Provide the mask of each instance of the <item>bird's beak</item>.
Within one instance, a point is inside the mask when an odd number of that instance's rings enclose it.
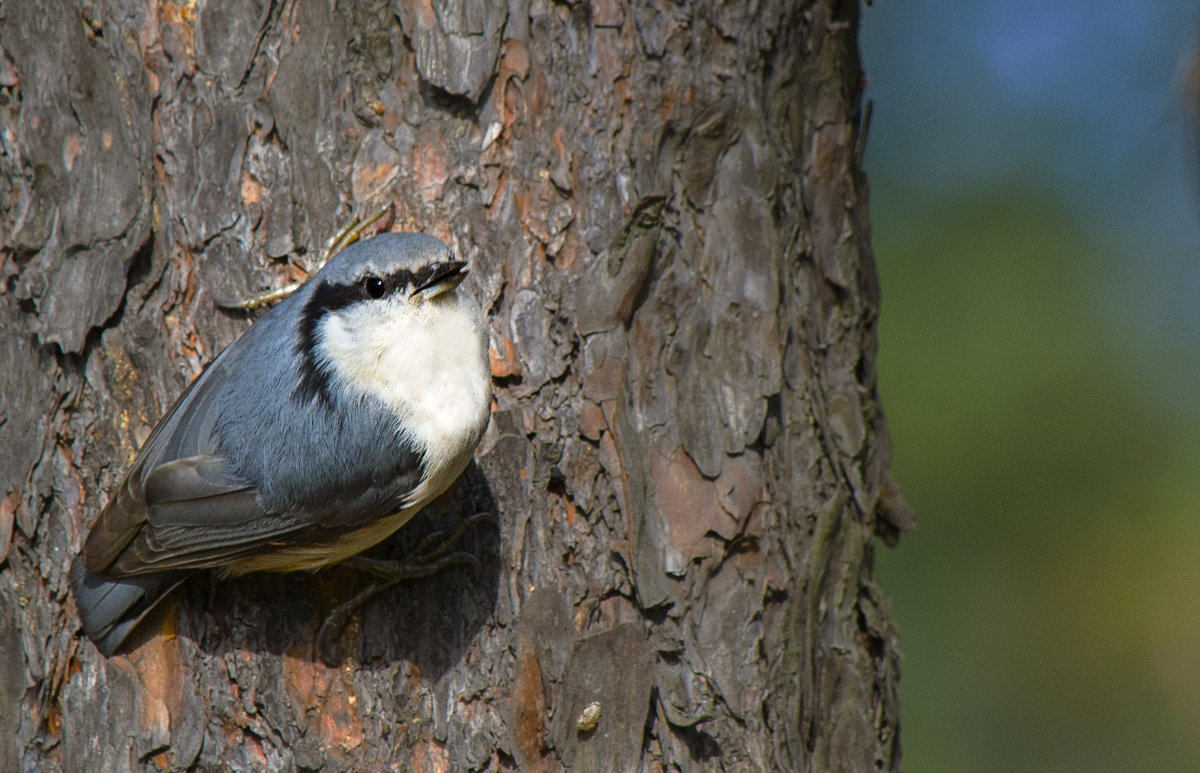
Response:
[[[415,297],[419,296],[426,299],[431,299],[457,287],[465,277],[467,264],[462,261],[448,261],[430,266],[427,274],[419,279],[411,294]]]

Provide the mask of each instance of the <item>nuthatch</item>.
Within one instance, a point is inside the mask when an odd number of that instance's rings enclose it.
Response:
[[[106,656],[116,650],[150,608],[191,570],[217,569],[226,576],[256,571],[312,570],[345,559],[384,539],[450,486],[468,464],[489,420],[491,394],[486,327],[478,303],[459,287],[467,268],[440,239],[412,233],[381,235],[346,248],[224,350],[177,400],[153,431],[90,532],[70,573],[83,630]]]

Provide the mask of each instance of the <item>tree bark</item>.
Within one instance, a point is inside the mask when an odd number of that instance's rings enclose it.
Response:
[[[893,537],[906,512],[887,476],[890,452],[875,383],[877,288],[859,158],[861,85],[855,0],[731,4],[450,0],[446,3],[299,0],[217,3],[50,0],[7,4],[0,20],[0,449],[0,769],[535,770],[898,770],[898,649],[872,566],[873,534]],[[128,654],[105,659],[79,633],[65,572],[93,518],[170,401],[250,320],[219,311],[213,302],[293,281],[341,224],[384,203],[394,207],[385,227],[437,234],[471,262],[471,282],[490,318],[497,403],[475,463],[448,495],[372,553],[393,556],[478,511],[496,512],[498,528],[476,528],[466,538],[483,571],[457,570],[392,589],[363,608],[344,635],[336,668],[314,656],[314,633],[326,611],[369,581],[342,567],[306,575],[196,576],[174,594]]]

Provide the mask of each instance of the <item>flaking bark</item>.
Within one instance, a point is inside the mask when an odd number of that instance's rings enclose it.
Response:
[[[874,375],[878,291],[869,244],[865,181],[857,165],[861,91],[856,2],[638,3],[338,2],[49,2],[6,5],[0,30],[0,558],[0,769],[836,770],[898,769],[898,649],[871,563],[876,530],[893,539],[908,514],[887,474],[890,453]],[[484,566],[398,587],[366,606],[342,638],[343,667],[329,668],[312,651],[320,616],[367,581],[347,570],[224,581],[203,575],[185,584],[128,654],[105,660],[79,635],[65,572],[88,526],[147,433],[181,388],[249,323],[212,302],[292,281],[341,222],[391,202],[391,228],[426,231],[447,240],[472,266],[471,282],[490,315],[498,403],[476,461],[449,495],[373,553],[392,556],[477,511],[495,511],[499,528],[475,530],[466,542]]]

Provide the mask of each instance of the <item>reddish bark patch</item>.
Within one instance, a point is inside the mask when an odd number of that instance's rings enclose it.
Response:
[[[510,703],[510,729],[514,753],[521,769],[538,772],[547,769],[544,754],[545,744],[545,701],[543,692],[541,670],[538,663],[534,646],[527,638],[522,638],[517,645],[517,670]]]
[[[731,538],[736,532],[737,523],[721,507],[716,486],[713,481],[706,479],[682,448],[667,449],[657,444],[651,456],[651,468],[655,489],[655,500],[664,518],[672,546],[688,559],[708,555],[711,551],[711,539],[708,535],[711,531],[725,539]]]

